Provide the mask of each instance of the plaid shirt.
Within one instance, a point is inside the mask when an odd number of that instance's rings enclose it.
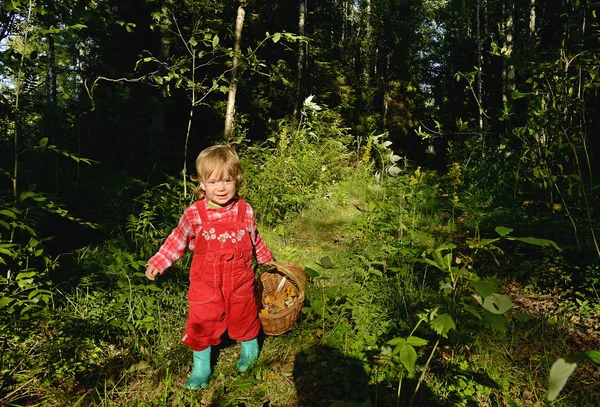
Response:
[[[161,274],[182,256],[187,245],[192,252],[195,248],[196,236],[199,236],[202,229],[202,222],[198,210],[194,204],[185,210],[179,221],[178,225],[172,232],[158,251],[148,262],[148,263],[156,268]],[[256,227],[254,213],[250,204],[247,204],[244,219],[244,225],[249,233],[253,246],[253,253],[257,260],[258,264],[264,264],[272,260],[273,256],[271,251],[261,237]],[[225,207],[221,208],[212,208],[207,205],[207,213],[210,222],[216,222],[221,220],[228,221],[236,221],[238,212],[237,199]],[[201,204],[206,206],[206,198]]]

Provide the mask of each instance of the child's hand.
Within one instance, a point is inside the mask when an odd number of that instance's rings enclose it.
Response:
[[[155,280],[155,278],[159,273],[159,272],[154,266],[150,265],[148,265],[146,269],[145,274],[146,277],[151,280]]]

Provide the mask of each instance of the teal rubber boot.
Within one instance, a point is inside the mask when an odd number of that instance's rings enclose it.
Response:
[[[254,366],[257,360],[259,352],[258,340],[256,338],[251,340],[241,342],[241,355],[237,363],[237,367],[240,372],[246,371]]]
[[[202,351],[193,351],[193,370],[185,385],[185,388],[190,389],[199,389],[207,386],[209,377],[211,373],[210,358],[211,360],[211,346]]]

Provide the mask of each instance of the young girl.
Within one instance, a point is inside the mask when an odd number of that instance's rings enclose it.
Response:
[[[222,145],[216,145],[203,150],[196,159],[196,167],[199,186],[194,192],[200,199],[184,211],[179,223],[156,254],[149,260],[145,275],[152,281],[182,256],[187,245],[194,252],[190,273],[190,285],[188,294],[189,312],[182,341],[193,350],[193,369],[185,388],[204,388],[211,373],[210,359],[211,347],[220,343],[220,339],[227,329],[230,338],[241,341],[241,356],[237,363],[238,371],[244,371],[253,366],[259,353],[257,337],[260,327],[254,292],[254,274],[251,264],[254,255],[258,264],[268,264],[272,259],[272,253],[257,231],[253,210],[250,205],[238,197],[238,190],[243,184],[242,171],[238,155],[232,148]]]

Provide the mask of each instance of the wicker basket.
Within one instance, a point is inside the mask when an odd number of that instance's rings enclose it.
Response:
[[[286,277],[287,279],[282,289],[284,289],[291,285],[298,291],[298,297],[293,304],[289,307],[275,314],[267,314],[259,313],[259,317],[265,334],[275,336],[280,335],[288,331],[292,326],[296,320],[303,306],[305,295],[305,288],[308,282],[307,276],[302,268],[294,265],[285,265],[277,263],[272,263],[275,267],[262,273],[257,288],[257,299],[260,299],[259,309],[266,307],[265,298],[276,291],[282,279]]]

